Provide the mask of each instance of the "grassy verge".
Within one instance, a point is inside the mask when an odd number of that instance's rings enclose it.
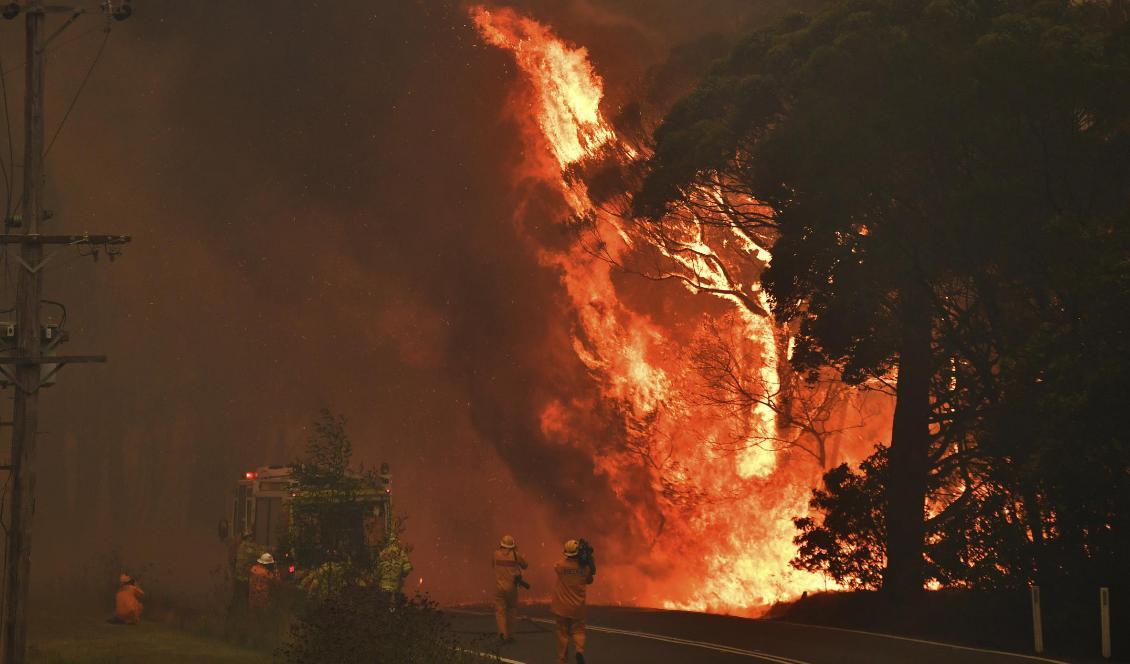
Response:
[[[115,625],[107,623],[101,617],[79,617],[67,618],[52,615],[33,622],[30,636],[29,659],[32,664],[139,664],[157,662],[164,664],[212,663],[219,664],[267,664],[273,660],[268,652],[236,646],[221,640],[195,634],[165,624],[146,622],[136,626]]]

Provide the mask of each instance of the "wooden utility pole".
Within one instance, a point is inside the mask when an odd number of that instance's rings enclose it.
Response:
[[[0,663],[5,664],[24,664],[26,657],[32,530],[35,508],[37,434],[38,426],[38,394],[42,384],[61,367],[69,363],[106,361],[103,356],[43,356],[40,312],[44,265],[44,246],[106,246],[111,259],[115,254],[109,247],[129,242],[129,236],[105,235],[40,235],[40,225],[46,218],[43,202],[45,179],[44,106],[45,50],[45,19],[48,12],[72,13],[71,23],[82,11],[56,6],[46,7],[41,0],[27,0],[22,9],[26,17],[26,43],[25,144],[22,201],[22,218],[18,225],[23,231],[15,234],[0,234],[0,245],[19,244],[18,277],[16,293],[16,356],[0,357],[0,371],[12,379],[15,393],[12,426],[10,478],[11,501],[3,587],[3,630],[0,634]],[[114,19],[123,20],[130,15],[128,0],[115,11],[108,2],[104,8]]]
[[[14,406],[11,446],[11,516],[8,534],[4,605],[3,664],[23,664],[26,653],[27,623],[31,559],[31,540],[35,501],[38,410],[38,384],[40,377],[40,304],[43,272],[27,268],[39,266],[42,259],[42,244],[23,242],[20,251],[21,264],[16,289],[17,356],[32,362],[15,366]],[[42,0],[30,0],[26,8],[26,56],[25,129],[22,223],[25,235],[37,235],[43,214],[44,162],[44,16]]]

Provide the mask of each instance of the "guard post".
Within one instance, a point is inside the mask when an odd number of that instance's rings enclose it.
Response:
[[[1110,608],[1110,593],[1109,588],[1103,587],[1100,591],[1101,634],[1101,649],[1103,658],[1107,659],[1111,658]]]
[[[1044,649],[1041,599],[1039,586],[1032,585],[1030,589],[1034,642],[1034,649],[1037,654],[1043,653]]]

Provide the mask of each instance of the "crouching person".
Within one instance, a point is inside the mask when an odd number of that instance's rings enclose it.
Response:
[[[145,594],[130,575],[122,573],[119,578],[119,587],[115,599],[115,615],[111,622],[118,624],[129,624],[134,625],[139,624],[143,606],[139,599]]]

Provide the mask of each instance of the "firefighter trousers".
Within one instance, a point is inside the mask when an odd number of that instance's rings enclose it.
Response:
[[[576,653],[583,653],[585,644],[585,621],[580,618],[571,618],[555,615],[556,624],[557,660],[560,664],[567,664],[568,646],[571,639],[574,644]]]
[[[502,590],[496,591],[495,602],[495,616],[499,634],[504,638],[508,638],[512,636],[511,630],[516,621],[517,588],[508,591]]]

